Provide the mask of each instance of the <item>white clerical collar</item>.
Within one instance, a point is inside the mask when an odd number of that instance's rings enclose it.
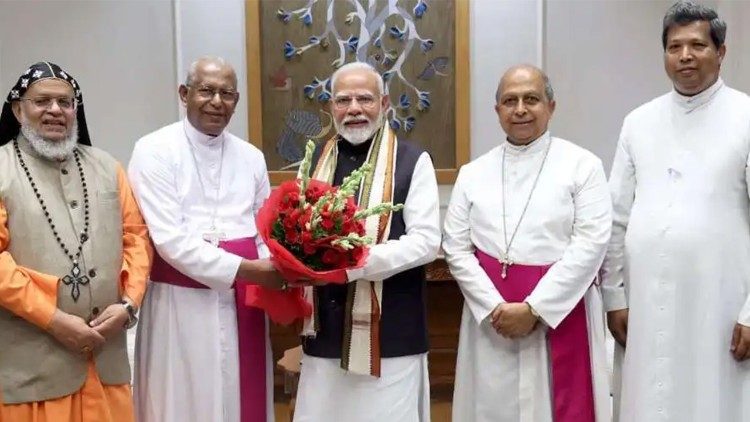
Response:
[[[219,144],[223,140],[224,136],[224,132],[217,136],[213,136],[207,135],[197,130],[186,118],[183,120],[185,133],[191,143],[201,145],[207,146],[211,147]]]
[[[506,149],[508,154],[515,155],[531,155],[544,150],[551,139],[551,136],[549,130],[536,139],[525,145],[516,145],[511,143],[506,139],[505,143],[503,144]]]
[[[715,83],[703,91],[692,96],[686,96],[678,92],[673,88],[672,93],[672,97],[677,105],[684,109],[685,113],[689,113],[711,101],[724,85],[723,81],[720,76]]]

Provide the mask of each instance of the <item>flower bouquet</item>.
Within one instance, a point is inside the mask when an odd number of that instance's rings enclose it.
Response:
[[[366,163],[346,177],[338,187],[310,178],[310,171],[315,145],[313,141],[308,141],[297,180],[284,182],[274,190],[259,211],[256,220],[258,232],[270,251],[272,261],[278,270],[288,281],[309,280],[343,284],[347,282],[346,270],[364,266],[372,239],[365,234],[365,219],[371,216],[400,210],[403,206],[383,203],[365,210],[359,209],[353,197],[363,179],[371,169],[370,164]],[[311,309],[303,297],[303,288],[294,287],[282,292],[258,287],[247,291],[246,304],[264,309],[273,321],[284,324],[310,315]]]

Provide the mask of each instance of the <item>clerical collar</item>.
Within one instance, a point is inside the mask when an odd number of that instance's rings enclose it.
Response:
[[[224,132],[217,136],[213,136],[207,135],[203,133],[198,130],[191,124],[187,118],[185,117],[184,122],[185,133],[191,143],[199,144],[206,146],[214,146],[219,144],[224,137]]]
[[[686,96],[677,92],[673,87],[672,97],[677,105],[684,109],[685,113],[689,113],[710,102],[724,85],[723,81],[720,76],[715,83],[703,91],[692,96]]]
[[[509,155],[531,155],[545,150],[547,145],[550,141],[551,137],[549,130],[540,135],[540,137],[525,145],[517,145],[513,144],[506,139],[503,145]]]

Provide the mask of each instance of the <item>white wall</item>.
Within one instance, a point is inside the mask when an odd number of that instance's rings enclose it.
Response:
[[[495,94],[499,80],[505,70],[512,65],[522,63],[541,65],[541,56],[539,50],[542,34],[540,26],[540,12],[543,0],[472,0],[471,5],[470,39],[471,59],[470,67],[471,89],[471,159],[476,158],[499,144],[505,138],[494,110]]]
[[[223,57],[235,67],[238,79],[238,91],[242,94],[228,129],[236,135],[244,139],[248,138],[247,78],[245,52],[245,3],[241,0],[175,0],[177,63],[179,82],[183,83],[189,66],[196,58],[207,55]],[[182,106],[180,110],[184,113]]]
[[[640,104],[669,90],[669,81],[663,69],[661,39],[661,20],[672,1],[612,1],[581,0],[577,1],[548,1],[545,20],[546,42],[544,48],[546,70],[554,87],[557,105],[551,129],[555,135],[572,141],[592,151],[601,158],[608,170],[612,160],[622,120],[628,112]]]
[[[650,99],[669,91],[671,84],[664,71],[661,38],[663,16],[674,0],[630,0],[612,1],[590,0],[562,1],[546,0],[544,58],[545,68],[553,84],[558,102],[551,129],[555,135],[573,141],[597,154],[602,159],[608,174],[613,157],[622,120],[629,111]],[[728,53],[723,64],[722,78],[733,87],[750,93],[750,30],[743,27],[742,22],[750,22],[750,1],[714,0],[703,3],[715,8],[728,25]]]
[[[13,1],[0,0],[0,95],[3,100],[21,73],[32,63],[46,60],[55,62],[74,76],[82,87],[87,120],[93,144],[107,150],[124,163],[129,160],[133,144],[137,138],[173,120],[177,115],[175,79],[174,34],[172,4],[167,1]]]

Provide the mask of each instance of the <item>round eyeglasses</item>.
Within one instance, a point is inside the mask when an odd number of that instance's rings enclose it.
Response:
[[[238,92],[234,90],[220,89],[215,88],[207,86],[200,86],[186,85],[190,88],[194,88],[199,98],[203,100],[212,100],[214,96],[218,94],[220,99],[224,102],[231,103],[236,101],[238,96]]]

